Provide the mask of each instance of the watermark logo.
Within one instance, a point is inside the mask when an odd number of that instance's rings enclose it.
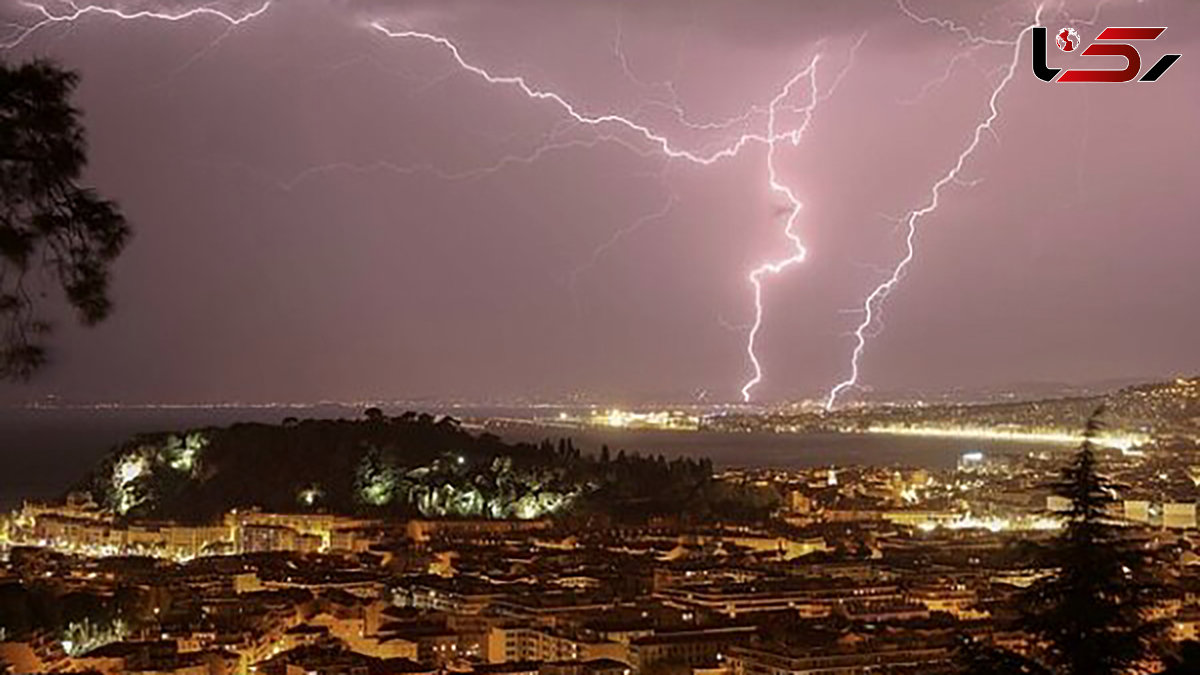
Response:
[[[1165,31],[1166,27],[1109,27],[1100,32],[1092,43],[1080,52],[1080,34],[1073,28],[1065,27],[1055,35],[1055,45],[1063,52],[1078,53],[1082,56],[1121,56],[1127,61],[1124,69],[1074,69],[1050,68],[1047,62],[1048,41],[1047,28],[1038,26],[1033,29],[1033,70],[1036,77],[1047,82],[1096,82],[1117,83],[1133,81],[1141,71],[1141,56],[1139,50],[1129,42],[1155,40]],[[1181,54],[1166,54],[1159,58],[1137,81],[1144,82],[1155,82],[1180,58]]]
[[[1056,36],[1056,44],[1059,49],[1066,52],[1074,51],[1078,47],[1080,38],[1078,33],[1074,28],[1068,27],[1064,27]]]

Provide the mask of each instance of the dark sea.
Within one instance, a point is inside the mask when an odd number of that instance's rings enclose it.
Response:
[[[359,418],[361,409],[338,405],[321,406],[86,408],[0,408],[0,509],[9,510],[25,499],[58,498],[112,448],[137,433],[180,430],[245,421],[278,423],[288,416],[303,418]],[[1004,441],[988,441],[870,435],[737,433],[568,429],[528,424],[489,430],[510,441],[525,441],[570,437],[583,452],[597,452],[606,443],[614,454],[619,450],[664,455],[710,457],[717,466],[781,467],[871,465],[883,466],[898,465],[933,468],[952,467],[963,452],[1009,453],[1063,447]],[[426,409],[432,412],[446,412],[465,419],[492,417],[517,418],[548,418],[558,411],[519,409]]]

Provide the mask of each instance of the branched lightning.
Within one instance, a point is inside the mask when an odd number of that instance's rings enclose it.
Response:
[[[300,184],[322,174],[344,171],[361,174],[385,172],[403,175],[427,174],[443,180],[452,181],[470,180],[498,172],[511,166],[533,164],[548,154],[579,148],[591,149],[603,143],[617,144],[642,157],[648,157],[652,154],[636,147],[624,139],[607,134],[601,134],[592,138],[555,141],[547,141],[526,153],[506,155],[487,165],[456,171],[450,171],[428,163],[412,165],[403,165],[384,160],[361,164],[346,162],[333,162],[309,167],[288,179],[275,181],[276,186],[285,191],[292,191]]]
[[[791,188],[780,182],[775,161],[777,112],[780,103],[790,95],[792,87],[803,78],[808,78],[809,92],[808,103],[803,110],[801,126],[793,129],[788,139],[794,145],[798,145],[812,118],[812,114],[819,101],[817,89],[817,68],[820,58],[819,54],[814,57],[807,68],[794,76],[771,102],[768,111],[768,137],[772,139],[768,148],[766,162],[770,189],[788,200],[790,207],[784,231],[794,250],[793,254],[785,258],[765,263],[751,271],[748,278],[753,287],[754,319],[747,338],[746,352],[753,368],[753,376],[742,386],[741,393],[744,401],[749,403],[752,389],[763,379],[763,371],[755,350],[756,340],[762,325],[763,308],[762,303],[762,278],[767,275],[777,275],[793,265],[803,262],[807,255],[807,250],[794,228],[803,205]]]
[[[679,147],[666,136],[626,116],[612,113],[594,115],[583,112],[574,104],[558,93],[531,85],[524,77],[511,75],[495,75],[484,68],[467,61],[456,44],[449,39],[435,34],[412,30],[393,31],[376,20],[369,26],[389,38],[419,40],[434,44],[448,51],[461,69],[471,73],[494,85],[508,85],[516,88],[529,98],[553,103],[578,123],[591,126],[619,126],[633,132],[657,148],[663,154],[672,159],[679,159],[706,166],[737,155],[750,143],[769,143],[780,139],[761,134],[750,133],[742,134],[734,141],[715,151],[706,153],[693,151]]]
[[[905,215],[905,254],[893,269],[889,278],[877,286],[865,299],[862,306],[863,317],[854,332],[855,345],[850,360],[850,375],[830,390],[825,400],[825,409],[832,409],[842,393],[857,384],[861,357],[865,349],[869,330],[881,308],[881,304],[900,282],[915,256],[915,239],[919,222],[938,208],[942,192],[947,186],[961,183],[960,175],[965,164],[979,146],[985,133],[995,134],[993,126],[1000,114],[997,103],[1001,94],[1014,77],[1020,60],[1021,44],[1024,35],[1040,24],[1042,7],[1038,7],[1032,24],[1025,26],[1013,41],[997,41],[977,36],[966,29],[946,20],[921,18],[910,12],[901,1],[900,7],[912,18],[920,23],[931,23],[964,35],[969,42],[1010,45],[1013,49],[1011,58],[1003,76],[992,90],[988,102],[988,115],[976,125],[969,144],[959,153],[954,164],[931,186],[928,202]]]
[[[404,166],[383,160],[365,165],[337,162],[310,167],[289,179],[274,183],[287,192],[315,175],[333,171],[371,172],[386,171],[404,174],[426,173],[450,180],[464,180],[496,172],[513,164],[530,164],[550,152],[578,147],[591,147],[602,142],[615,142],[644,157],[657,153],[671,160],[683,160],[703,167],[736,156],[750,144],[765,144],[769,191],[783,195],[790,207],[783,232],[794,252],[788,257],[764,263],[749,273],[754,295],[754,321],[748,333],[746,349],[754,374],[740,391],[748,402],[751,390],[762,380],[763,370],[755,351],[755,342],[763,325],[762,284],[765,277],[776,275],[804,260],[806,251],[795,229],[802,204],[794,192],[779,177],[776,154],[780,141],[799,144],[819,103],[829,97],[846,72],[862,39],[855,44],[847,63],[823,97],[818,91],[816,75],[820,54],[814,56],[805,68],[791,77],[766,106],[752,104],[742,113],[723,120],[699,122],[688,117],[671,82],[647,84],[634,75],[621,48],[620,34],[614,44],[614,54],[626,75],[642,87],[663,87],[671,100],[647,103],[667,109],[681,128],[701,132],[728,131],[735,135],[697,150],[682,147],[666,135],[629,116],[614,113],[590,114],[557,92],[536,86],[520,75],[498,75],[468,61],[455,43],[446,37],[414,30],[393,30],[374,20],[368,27],[389,38],[423,41],[446,50],[460,69],[493,84],[513,87],[531,99],[555,104],[576,125],[598,129],[594,138],[563,140],[552,136],[531,152],[523,155],[508,155],[489,166],[455,172],[428,165]],[[148,19],[173,22],[200,17],[213,17],[233,28],[266,13],[273,0],[266,0],[256,9],[237,16],[206,5],[174,13],[148,10],[129,11],[98,5],[84,5],[65,0],[66,12],[56,12],[37,2],[21,3],[41,16],[35,23],[15,27],[16,32],[0,43],[0,48],[12,49],[37,32],[55,24],[71,24],[93,13],[123,20]],[[618,231],[595,251],[591,264],[617,240],[649,222],[665,217],[678,199],[672,194],[660,210],[645,216]],[[795,87],[807,78],[809,95],[800,107],[787,103]],[[613,133],[618,128],[632,133],[653,149],[652,153]],[[799,115],[799,124],[784,128],[780,121],[781,114]],[[765,115],[765,132],[745,131],[746,127],[760,124]]]
[[[604,241],[593,249],[589,258],[582,264],[576,267],[571,271],[568,283],[569,289],[576,306],[577,313],[579,310],[579,301],[577,291],[578,279],[583,273],[597,265],[603,254],[613,247],[622,239],[634,233],[643,227],[653,222],[666,218],[678,202],[678,195],[673,192],[669,192],[661,207],[657,210],[643,215],[629,224],[615,231]]]
[[[794,76],[771,102],[768,108],[767,136],[769,145],[766,162],[770,189],[786,198],[790,206],[784,231],[793,248],[793,254],[783,259],[766,262],[751,271],[748,277],[753,289],[754,317],[747,338],[745,350],[754,372],[740,390],[744,402],[750,402],[752,390],[763,380],[763,369],[755,350],[757,338],[763,323],[762,282],[765,277],[777,275],[794,265],[803,262],[808,253],[795,228],[803,204],[791,189],[779,180],[775,160],[777,141],[787,139],[794,147],[800,143],[820,102],[830,97],[837,88],[852,64],[855,53],[866,37],[863,33],[853,47],[848,61],[824,95],[819,94],[817,86],[817,68],[821,54],[816,55],[805,70]],[[809,79],[809,94],[806,105],[796,111],[801,115],[801,124],[786,133],[779,133],[776,126],[779,106],[790,96],[792,87],[804,77]]]
[[[904,14],[915,22],[922,25],[934,25],[955,34],[961,35],[964,42],[975,45],[1012,46],[1015,40],[998,39],[976,34],[968,28],[949,19],[938,17],[927,17],[919,16],[908,7],[903,0],[897,0],[897,5]]]
[[[956,53],[947,63],[946,67],[941,75],[923,84],[916,94],[910,97],[898,101],[903,105],[914,105],[923,99],[933,90],[945,84],[951,77],[959,62],[970,58],[980,45],[972,45],[965,49]]]
[[[34,23],[26,26],[16,26],[16,32],[7,39],[0,43],[0,49],[10,49],[19,45],[30,36],[42,29],[57,24],[71,24],[88,15],[96,14],[114,17],[121,20],[133,20],[148,19],[175,22],[200,17],[212,17],[232,26],[237,26],[258,17],[267,11],[271,4],[271,0],[265,0],[258,8],[240,15],[231,14],[208,6],[197,7],[175,13],[141,10],[129,12],[114,8],[95,5],[80,5],[70,0],[65,0],[64,5],[70,10],[61,14],[50,11],[45,5],[34,2],[22,2],[21,5],[34,11],[42,17]]]
[[[727,130],[739,125],[744,127],[757,117],[762,117],[766,112],[763,106],[756,104],[750,106],[746,111],[723,120],[701,122],[692,120],[681,102],[680,97],[672,81],[648,82],[638,75],[633,69],[623,49],[623,33],[622,26],[619,21],[613,43],[613,56],[625,76],[638,87],[647,90],[662,89],[669,97],[669,101],[654,99],[646,102],[640,109],[656,107],[669,111],[679,125],[690,130],[701,132]]]
[[[490,84],[513,86],[529,98],[552,102],[578,123],[593,126],[610,125],[623,127],[655,146],[668,158],[679,159],[706,166],[736,155],[750,143],[766,143],[768,182],[771,191],[783,195],[790,206],[784,232],[794,252],[785,258],[764,263],[751,271],[748,278],[752,285],[755,310],[753,323],[747,338],[746,353],[752,365],[753,375],[741,389],[743,400],[748,402],[754,387],[763,380],[763,368],[754,348],[763,320],[762,291],[763,278],[781,273],[806,258],[806,250],[795,228],[803,205],[792,189],[780,180],[776,165],[776,152],[779,142],[786,140],[794,146],[799,144],[819,103],[831,96],[852,64],[855,52],[865,38],[865,32],[854,45],[847,63],[824,95],[818,92],[816,76],[820,54],[815,55],[805,68],[791,77],[771,101],[767,109],[767,128],[765,134],[744,133],[725,146],[706,154],[678,147],[668,138],[643,124],[618,114],[587,114],[558,93],[536,87],[520,76],[494,74],[466,60],[457,45],[448,38],[415,30],[392,30],[378,22],[371,22],[370,27],[390,38],[411,39],[432,43],[448,51],[460,68],[481,78]],[[806,104],[798,108],[784,106],[796,85],[806,78],[810,89]],[[779,129],[779,113],[782,109],[797,113],[801,116],[800,125],[785,129]]]
[[[529,154],[507,156],[484,168],[453,172],[428,165],[404,166],[384,161],[366,165],[334,163],[312,167],[277,185],[287,191],[315,175],[334,170],[428,173],[446,179],[467,179],[494,172],[514,164],[532,163],[550,152],[614,141],[643,157],[654,155],[705,167],[735,156],[752,144],[764,145],[768,189],[786,200],[787,215],[782,229],[791,253],[785,257],[764,262],[748,272],[754,300],[753,322],[748,327],[745,349],[753,373],[739,391],[746,402],[765,375],[756,348],[764,320],[763,293],[765,279],[778,275],[805,260],[808,251],[796,230],[803,205],[795,190],[781,178],[778,154],[786,140],[793,148],[801,142],[820,103],[830,97],[849,69],[862,38],[855,44],[844,67],[824,92],[819,91],[817,73],[823,56],[819,52],[785,82],[767,104],[750,105],[744,112],[724,120],[700,122],[688,117],[671,82],[645,82],[636,78],[621,48],[620,34],[612,49],[623,70],[638,86],[663,89],[669,96],[646,103],[669,111],[680,128],[701,132],[725,132],[717,142],[689,148],[631,115],[588,112],[561,93],[533,84],[521,75],[499,75],[466,59],[457,44],[447,37],[410,29],[394,30],[375,20],[368,27],[386,38],[422,42],[446,51],[460,70],[491,84],[512,88],[532,100],[552,104],[565,114],[564,123],[573,128],[586,127],[596,130],[591,139],[562,139],[554,132]],[[861,303],[861,319],[853,333],[854,345],[849,361],[849,375],[830,390],[823,404],[831,410],[841,395],[859,382],[860,362],[868,340],[880,326],[879,315],[885,300],[903,279],[916,254],[915,242],[919,224],[937,209],[946,186],[975,184],[961,177],[964,167],[981,143],[985,133],[995,135],[994,125],[1000,114],[997,101],[1016,73],[1023,37],[1041,22],[1042,7],[1038,6],[1033,23],[1021,29],[1014,40],[985,36],[946,18],[918,16],[901,0],[896,0],[902,12],[918,24],[939,27],[959,37],[963,48],[938,78],[922,87],[917,98],[948,80],[957,63],[982,47],[1012,47],[1012,58],[990,93],[986,115],[975,127],[969,142],[949,169],[931,185],[926,203],[902,216],[900,223],[905,230],[904,254],[888,275]],[[59,5],[66,11],[56,12],[37,2],[20,3],[37,14],[33,23],[13,26],[10,34],[0,39],[0,49],[12,49],[46,27],[73,23],[89,15],[102,15],[122,20],[155,20],[173,22],[202,17],[220,20],[231,29],[266,13],[273,0],[266,0],[255,9],[239,14],[205,6],[174,12],[144,10],[130,11],[66,0]],[[660,209],[619,230],[595,251],[590,262],[572,273],[572,280],[622,237],[648,223],[667,216],[678,199],[671,193]],[[801,87],[807,91],[802,106],[791,101]]]

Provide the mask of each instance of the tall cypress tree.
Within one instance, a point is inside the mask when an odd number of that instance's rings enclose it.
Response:
[[[954,675],[1052,675],[1052,673],[1037,662],[1012,652],[967,638],[954,654]]]
[[[1168,655],[1165,659],[1166,670],[1161,671],[1160,675],[1192,675],[1200,671],[1200,642],[1192,641],[1187,641],[1179,645],[1173,654]]]
[[[1039,658],[1056,671],[1068,675],[1113,675],[1124,673],[1147,659],[1153,644],[1165,628],[1165,623],[1149,620],[1148,612],[1160,597],[1163,587],[1160,566],[1156,557],[1136,535],[1110,514],[1110,507],[1118,502],[1116,486],[1099,473],[1094,441],[1102,427],[1103,406],[1090,416],[1082,444],[1053,487],[1053,493],[1071,501],[1062,532],[1045,551],[1044,565],[1057,571],[1031,585],[1019,598],[1024,628],[1046,648]]]

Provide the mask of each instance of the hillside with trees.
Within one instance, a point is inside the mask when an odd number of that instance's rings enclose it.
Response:
[[[716,481],[710,459],[668,459],[602,449],[598,455],[585,455],[568,440],[510,444],[491,434],[470,434],[452,417],[408,412],[392,418],[373,408],[361,420],[287,419],[278,425],[247,423],[225,427],[140,435],[113,449],[75,489],[89,492],[98,505],[128,518],[167,518],[187,521],[210,520],[233,508],[256,508],[284,512],[318,511],[371,516],[527,519],[555,515],[604,515],[624,520],[671,516],[695,520],[760,518],[777,505],[778,496],[766,489]]]

